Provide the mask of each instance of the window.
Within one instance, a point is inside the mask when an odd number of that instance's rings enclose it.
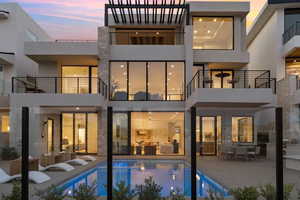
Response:
[[[184,62],[111,62],[110,67],[110,100],[121,100],[125,101],[130,100],[141,101],[148,100],[153,101],[157,100],[166,101],[164,100],[173,101],[171,100],[180,101],[184,101],[185,69]]]
[[[97,124],[98,119],[96,113],[63,113],[62,116],[62,150],[67,151],[73,152],[90,153],[97,153],[97,148],[98,122]]]
[[[127,72],[127,62],[112,62],[110,66],[110,95],[112,100],[127,100],[127,81],[128,77]]]
[[[0,114],[1,118],[1,132],[9,132],[10,130],[10,123],[9,114],[7,113],[3,114]]]
[[[114,113],[113,116],[113,153],[116,154],[129,154],[129,138],[128,133],[129,135],[128,128],[128,114],[126,113]]]
[[[232,117],[232,141],[236,143],[253,143],[254,138],[253,129],[253,117]]]
[[[233,17],[193,17],[193,49],[208,49],[219,50],[217,49],[226,50],[231,50],[234,48],[233,45],[234,38],[233,29]]]
[[[97,93],[98,89],[98,71],[97,67],[91,66],[62,66],[62,93],[82,94],[89,93]]]
[[[146,92],[146,62],[130,62],[129,65],[129,84],[128,82],[129,90],[129,100],[135,100],[137,101],[146,100],[147,93]]]
[[[131,140],[132,154],[137,155],[170,155],[174,154],[179,155],[184,155],[184,113],[180,112],[131,112]]]

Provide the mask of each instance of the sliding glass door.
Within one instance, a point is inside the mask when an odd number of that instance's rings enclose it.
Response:
[[[97,153],[97,129],[98,131],[97,124],[98,126],[97,119],[97,113],[62,113],[62,130],[61,149],[64,151],[76,152],[81,153]]]
[[[129,121],[129,116],[127,112],[123,112],[125,113],[114,113],[113,116],[113,154],[118,155],[126,155],[130,154],[130,147],[129,126],[128,119]]]

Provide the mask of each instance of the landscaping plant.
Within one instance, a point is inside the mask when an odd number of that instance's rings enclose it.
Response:
[[[177,188],[176,190],[170,192],[170,198],[169,196],[168,200],[185,200],[185,197],[183,193],[181,193],[180,189]]]
[[[260,195],[260,193],[258,192],[256,187],[252,187],[252,186],[250,187],[236,188],[230,190],[230,194],[236,199],[234,200],[257,200]]]
[[[96,194],[96,184],[94,183],[90,186],[87,184],[80,184],[77,189],[74,190],[73,195],[74,200],[96,200],[97,198],[95,194]]]
[[[7,146],[5,148],[4,146],[1,150],[1,158],[4,160],[13,160],[18,158],[19,156],[19,155],[15,148]]]
[[[13,185],[12,192],[10,194],[6,195],[2,194],[2,197],[0,199],[3,200],[20,200],[21,198],[21,184],[18,182],[14,182]]]
[[[135,189],[137,193],[138,199],[139,200],[161,200],[163,199],[161,195],[162,187],[154,182],[153,178],[151,177],[145,179],[144,184],[138,185],[136,185]]]
[[[53,185],[48,188],[49,189],[43,190],[39,190],[36,192],[36,196],[38,196],[40,200],[64,200],[67,196],[68,195],[64,194],[64,190]]]
[[[260,195],[266,200],[271,200],[276,199],[276,190],[275,186],[271,184],[267,184],[267,185],[260,187]],[[294,185],[290,184],[285,184],[284,187],[284,200],[290,200],[291,193],[294,187]]]
[[[122,181],[118,183],[117,184],[115,188],[113,188],[113,194],[112,199],[115,200],[133,200],[136,195],[135,191],[130,189],[130,186],[126,186],[125,182],[123,181]]]

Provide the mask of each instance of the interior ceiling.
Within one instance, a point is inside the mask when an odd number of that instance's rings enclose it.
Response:
[[[292,52],[287,55],[286,57],[296,57],[300,58],[300,48],[295,48]]]

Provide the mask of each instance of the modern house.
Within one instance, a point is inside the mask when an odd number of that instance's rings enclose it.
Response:
[[[98,28],[98,41],[52,41],[33,21],[27,22],[32,26],[22,27],[23,33],[21,38],[29,34],[30,38],[18,42],[23,48],[0,49],[5,52],[15,52],[15,55],[0,54],[0,61],[9,64],[2,67],[9,75],[3,75],[5,81],[10,83],[7,87],[9,91],[4,112],[10,113],[9,136],[9,145],[20,148],[21,122],[21,106],[30,106],[30,154],[34,156],[50,152],[69,151],[104,155],[106,150],[107,106],[113,107],[113,155],[189,156],[191,135],[190,124],[190,107],[197,107],[197,150],[200,155],[217,155],[221,144],[257,144],[262,130],[268,122],[262,119],[263,113],[276,105],[275,82],[273,78],[276,74],[271,72],[270,64],[259,63],[260,68],[254,68],[249,61],[252,55],[247,51],[246,34],[246,16],[249,11],[249,2],[202,2],[176,3],[172,1],[164,4],[115,4],[111,2],[105,6],[105,26]],[[25,15],[16,4],[0,4],[6,14],[4,19],[0,19],[1,27],[15,19],[17,15]],[[25,26],[25,21],[11,24],[21,24]],[[7,123],[2,117],[1,125]],[[26,62],[15,58],[22,57]],[[7,43],[8,37],[2,36]]]
[[[24,54],[24,41],[34,41],[41,40],[46,41],[50,39],[46,32],[34,21],[24,11],[18,4],[12,3],[0,3],[0,45],[0,109],[0,147],[9,144],[9,141],[13,141],[13,137],[17,134],[12,132],[10,122],[10,117],[9,113],[11,113],[12,109],[10,102],[11,92],[11,78],[15,76],[38,76],[38,64],[33,61]]]
[[[300,68],[299,62],[300,34],[300,5],[299,1],[288,0],[282,1],[270,0],[263,8],[249,32],[247,36],[247,48],[250,54],[250,61],[248,65],[248,69],[255,70],[263,69],[270,70],[272,77],[276,77],[277,81],[277,105],[283,107],[283,129],[285,142],[288,143],[287,148],[287,155],[299,155],[300,152],[299,139],[300,128],[299,123],[300,86],[299,82]]]

